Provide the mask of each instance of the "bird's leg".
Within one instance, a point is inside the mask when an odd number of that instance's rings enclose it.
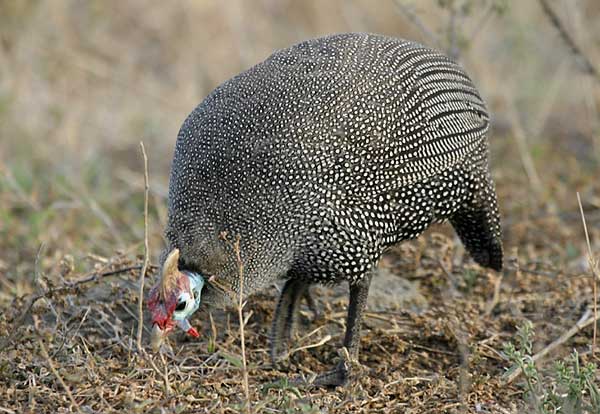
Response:
[[[289,342],[295,319],[296,312],[300,301],[306,294],[308,287],[305,281],[288,279],[285,283],[281,292],[275,312],[271,333],[271,360],[274,365],[286,355],[288,342]]]
[[[312,320],[308,320],[312,322],[313,322],[319,318],[320,317],[320,313],[318,309],[318,307],[311,293],[310,288],[311,287],[307,287],[304,292],[304,298],[306,301],[309,309],[312,313],[313,315]]]
[[[338,364],[335,369],[319,375],[311,381],[312,384],[320,386],[337,386],[345,384],[348,380],[350,376],[351,366],[358,363],[358,357],[360,345],[360,331],[362,320],[362,316],[366,306],[368,296],[368,292],[372,276],[369,272],[360,282],[350,285],[350,295],[346,329],[343,352],[341,356],[341,360]]]

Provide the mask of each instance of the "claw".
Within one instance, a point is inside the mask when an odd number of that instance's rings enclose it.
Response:
[[[350,377],[350,365],[347,361],[343,360],[338,363],[338,365],[333,370],[322,373],[311,379],[308,383],[313,386],[332,387],[341,386],[345,385],[348,381]]]

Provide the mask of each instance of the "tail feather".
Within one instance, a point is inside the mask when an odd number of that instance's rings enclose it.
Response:
[[[501,271],[503,266],[503,248],[501,238],[501,233],[500,218],[495,191],[490,178],[487,185],[484,185],[480,194],[474,198],[474,202],[470,205],[463,207],[450,218],[450,221],[464,245],[476,262],[482,266],[491,268],[497,271]]]

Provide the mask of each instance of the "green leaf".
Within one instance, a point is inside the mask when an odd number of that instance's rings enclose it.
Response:
[[[243,361],[237,356],[236,356],[222,351],[221,350],[220,355],[231,364],[238,368],[242,368],[243,366]]]

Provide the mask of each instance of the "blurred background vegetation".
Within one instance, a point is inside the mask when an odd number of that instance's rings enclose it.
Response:
[[[458,54],[458,58],[479,87],[493,114],[492,155],[498,187],[503,188],[512,175],[530,175],[524,186],[500,199],[504,212],[533,214],[524,206],[574,211],[575,190],[583,191],[586,202],[598,206],[593,180],[600,158],[599,84],[586,74],[536,1],[335,0],[179,1],[6,1],[0,2],[0,255],[0,272],[28,273],[41,243],[46,245],[46,255],[58,250],[80,256],[90,252],[107,255],[136,243],[142,238],[142,180],[139,141],[145,141],[150,161],[152,246],[155,253],[161,246],[160,236],[165,220],[165,202],[170,162],[178,129],[186,115],[218,84],[267,57],[272,51],[309,38],[336,32],[370,31],[411,39]],[[600,62],[600,3],[594,0],[551,1],[575,41],[593,62]],[[569,186],[556,188],[557,180],[569,180]]]

